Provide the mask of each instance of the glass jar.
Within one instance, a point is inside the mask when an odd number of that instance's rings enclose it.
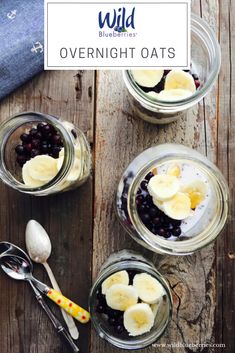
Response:
[[[204,98],[208,94],[214,83],[219,73],[221,62],[221,53],[219,44],[215,35],[205,21],[193,14],[192,13],[191,22],[191,59],[192,71],[198,75],[201,84],[194,94],[189,97],[188,98],[176,101],[162,101],[152,97],[144,92],[136,83],[133,79],[129,70],[123,72],[123,76],[125,84],[129,92],[129,99],[135,115],[150,123],[159,124],[164,124],[173,122],[185,114],[185,111],[190,108]]]
[[[117,214],[121,223],[127,231],[137,242],[151,250],[162,254],[183,255],[192,253],[204,247],[216,239],[222,230],[226,222],[228,215],[229,193],[228,186],[223,176],[216,166],[205,157],[198,152],[182,145],[172,144],[164,144],[149,148],[136,157],[130,164],[125,171],[118,185],[116,201]],[[136,199],[141,183],[150,172],[157,168],[161,168],[167,165],[180,165],[187,167],[189,171],[196,171],[197,175],[203,176],[207,183],[207,198],[203,207],[191,219],[190,227],[186,225],[185,232],[177,238],[172,237],[167,239],[160,235],[159,229],[155,234],[147,228],[141,219],[137,208]],[[189,183],[194,180],[189,174],[187,178]]]
[[[18,191],[38,196],[43,196],[69,190],[77,187],[83,183],[88,178],[91,168],[91,160],[90,147],[84,134],[76,127],[71,123],[50,115],[43,114],[35,112],[25,112],[17,114],[0,124],[1,155],[0,162],[0,178],[5,183]],[[23,163],[34,158],[31,153],[43,155],[53,155],[54,151],[56,154],[55,158],[60,159],[60,164],[53,178],[39,186],[29,185],[23,181]],[[37,131],[38,123],[42,126],[49,125],[51,130],[48,134],[44,136],[44,132]],[[50,144],[50,138],[59,140],[59,145]],[[37,135],[29,139],[29,135],[31,130]],[[22,134],[26,135],[25,139],[30,143],[22,142]],[[17,155],[16,149],[19,145],[20,155]],[[37,144],[41,146],[31,150],[33,146]],[[40,152],[44,146],[45,153]],[[58,136],[53,137],[51,131]],[[25,153],[28,155],[21,155],[21,153]],[[22,165],[18,163],[23,160]]]
[[[142,256],[130,250],[123,250],[111,255],[103,265],[101,268],[97,278],[91,290],[89,300],[89,304],[91,319],[95,329],[101,338],[104,339],[113,345],[119,348],[130,350],[138,349],[146,347],[152,344],[162,336],[172,316],[172,301],[171,290],[168,283],[156,269],[152,262],[151,262]],[[115,334],[115,331],[107,324],[107,320],[96,312],[97,302],[97,293],[99,293],[103,281],[116,272],[123,271],[121,270],[143,272],[148,274],[155,278],[161,285],[163,290],[163,298],[159,305],[154,321],[154,325],[149,332],[138,336],[129,336],[126,332],[126,335]]]

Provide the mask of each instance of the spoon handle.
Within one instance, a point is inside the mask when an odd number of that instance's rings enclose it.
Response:
[[[42,296],[39,291],[35,287],[31,281],[29,281],[29,282],[35,293],[36,298],[38,302],[44,310],[55,328],[56,328],[57,332],[68,346],[72,349],[74,353],[80,352],[79,351],[79,349],[73,341],[71,337],[67,331],[62,325],[59,321],[55,316],[49,307],[44,300]]]
[[[45,292],[45,293],[49,298],[66,311],[77,320],[82,323],[86,323],[90,320],[90,316],[89,312],[84,309],[70,300],[64,296],[59,292],[51,288],[47,288]]]
[[[73,339],[78,339],[79,335],[79,333],[74,321],[74,319],[63,309],[61,309],[62,314],[66,324]],[[43,263],[53,287],[56,291],[61,292],[60,288],[49,265],[47,262]]]

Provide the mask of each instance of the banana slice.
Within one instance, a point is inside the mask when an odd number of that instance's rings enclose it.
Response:
[[[30,187],[36,188],[34,187],[39,187],[45,184],[45,182],[33,179],[29,174],[28,169],[28,162],[26,162],[23,167],[22,170],[22,176],[24,184]]]
[[[161,80],[163,76],[164,72],[164,70],[131,70],[132,75],[137,84],[144,87],[148,87],[150,88],[156,86]]]
[[[177,69],[170,71],[167,75],[165,81],[165,90],[179,89],[183,89],[192,93],[196,92],[196,88],[194,80],[191,74],[189,74],[189,73],[179,69]]]
[[[133,285],[137,292],[139,297],[142,301],[146,303],[151,304],[157,303],[159,299],[163,296],[164,292],[163,288],[159,281],[158,281],[153,277],[150,275],[146,273],[136,274],[133,280]]]
[[[166,175],[155,175],[155,176],[151,178],[148,184],[148,190],[150,194],[153,198],[158,200],[163,201],[167,200],[173,197],[178,191],[180,187],[180,185],[179,181],[176,176]]]
[[[60,150],[59,154],[59,158],[64,156],[64,147]]]
[[[102,284],[102,294],[106,294],[107,291],[112,285],[117,284],[121,284],[128,285],[129,283],[129,276],[127,272],[128,271],[123,270],[115,273],[107,278]]]
[[[171,218],[178,220],[182,220],[190,216],[191,210],[191,203],[190,199],[188,195],[181,192],[178,192],[173,198],[163,203],[163,209],[165,214]]]
[[[138,295],[136,289],[132,286],[127,285],[123,284],[114,284],[107,290],[106,295],[106,299],[107,305],[113,309],[117,310],[124,311],[129,307],[137,303],[138,299]]]
[[[165,101],[176,101],[188,98],[189,97],[192,95],[192,92],[188,90],[179,88],[174,88],[176,89],[165,89],[160,92],[157,96],[156,98]]]
[[[189,196],[191,203],[191,208],[194,209],[205,199],[206,194],[207,190],[207,186],[206,185],[203,181],[199,180],[194,180],[194,181],[187,185],[183,187],[182,187],[181,191]]]
[[[58,173],[61,168],[63,164],[64,158],[63,154],[62,156],[58,156],[60,157],[56,160],[57,162],[56,161],[57,164],[57,172],[58,170]]]
[[[145,93],[152,98],[154,99],[158,99],[158,93],[155,92],[155,91],[152,91]]]
[[[157,206],[162,212],[163,210],[163,201],[159,201],[158,199],[154,198],[153,197],[153,202],[155,206]]]
[[[177,164],[173,164],[171,165],[170,165],[167,171],[167,175],[171,175],[177,177],[179,177],[181,173],[181,169],[179,165]]]
[[[44,184],[48,182],[54,178],[57,174],[58,170],[57,169],[57,164],[56,159],[53,158],[47,155],[39,155],[27,161],[27,169],[29,176],[35,180],[44,182]]]
[[[154,324],[154,315],[149,305],[145,303],[139,303],[137,304],[129,307],[124,313],[124,326],[129,333],[130,336],[138,336],[150,331]]]

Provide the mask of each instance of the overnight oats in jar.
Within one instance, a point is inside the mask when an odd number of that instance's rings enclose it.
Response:
[[[218,168],[205,157],[198,152],[182,145],[170,144],[164,144],[147,149],[134,159],[124,173],[118,186],[116,204],[118,216],[122,224],[131,236],[142,245],[155,252],[177,255],[189,254],[209,244],[220,234],[227,220],[229,192],[227,183]]]
[[[148,122],[156,124],[164,124],[173,122],[185,114],[186,110],[195,105],[207,95],[215,82],[219,72],[221,63],[221,56],[220,47],[214,33],[204,20],[192,14],[191,21],[191,65],[190,70],[182,70],[178,69],[168,70],[127,70],[123,72],[123,76],[125,84],[129,92],[129,98],[134,114]]]
[[[85,136],[80,130],[71,123],[49,115],[33,112],[25,112],[14,116],[0,124],[1,154],[0,176],[3,182],[15,189],[33,195],[42,196],[69,190],[77,187],[83,183],[89,177],[91,166],[91,161],[90,148]]]
[[[89,302],[92,323],[100,337],[117,347],[130,350],[143,348],[149,346],[161,337],[165,330],[171,318],[172,310],[172,300],[170,288],[167,282],[163,277],[156,269],[153,264],[142,256],[129,250],[123,250],[111,255],[102,267],[98,276],[91,290]]]

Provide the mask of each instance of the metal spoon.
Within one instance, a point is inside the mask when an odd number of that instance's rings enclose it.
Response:
[[[85,310],[70,300],[65,297],[59,292],[49,287],[43,283],[34,278],[32,274],[33,268],[32,263],[30,259],[26,253],[21,249],[10,243],[4,242],[0,242],[0,251],[3,247],[2,255],[0,252],[0,256],[4,257],[7,255],[12,255],[23,258],[23,259],[27,258],[27,263],[30,265],[27,269],[27,276],[22,276],[22,270],[17,262],[12,264],[11,270],[15,270],[15,274],[11,271],[11,276],[16,279],[25,280],[31,280],[34,285],[44,294],[52,300],[58,305],[65,310],[76,319],[82,323],[87,323],[90,319],[90,314]],[[8,248],[7,253],[6,248]],[[24,267],[22,263],[23,269]]]
[[[25,234],[27,251],[28,251],[30,257],[33,261],[37,263],[41,263],[45,268],[52,284],[52,287],[59,292],[61,291],[52,271],[47,261],[51,254],[51,244],[50,239],[47,233],[40,223],[34,220],[30,220],[27,225]],[[73,318],[62,309],[61,310],[62,314],[66,323],[70,333],[73,339],[78,339],[79,333],[74,321]]]
[[[24,280],[28,281],[34,291],[37,300],[46,313],[52,323],[56,329],[58,334],[60,334],[61,338],[72,348],[75,353],[79,352],[79,348],[75,344],[67,331],[61,324],[55,316],[44,300],[42,296],[31,280],[30,277],[32,266],[32,264],[26,253],[25,253],[18,248],[13,247],[10,243],[3,242],[5,243],[0,243],[0,265],[4,272],[12,278],[19,280]],[[22,257],[18,255],[22,255]]]

